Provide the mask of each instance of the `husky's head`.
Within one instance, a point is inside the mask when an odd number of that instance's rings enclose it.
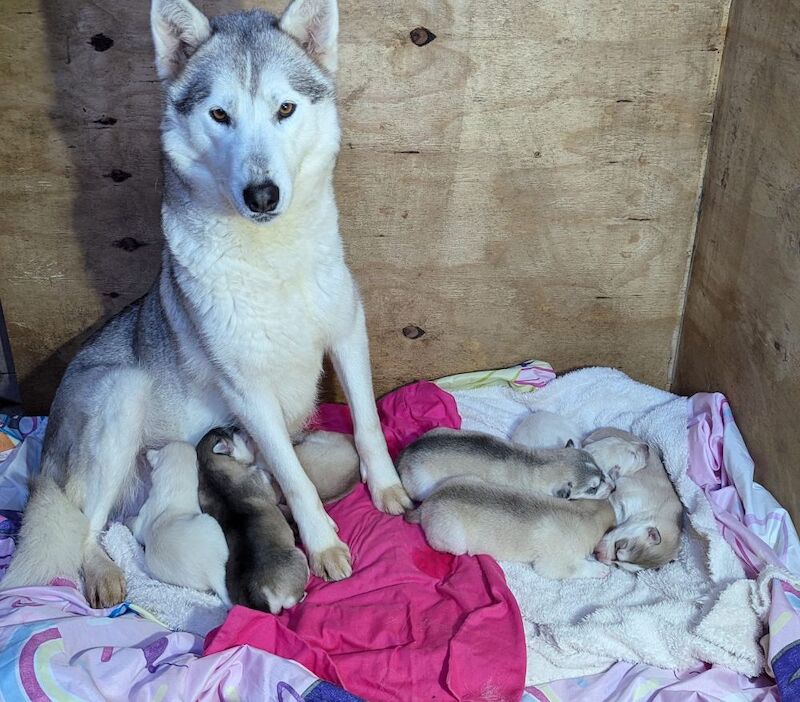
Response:
[[[280,19],[258,9],[209,19],[187,0],[152,0],[151,20],[158,74],[166,83],[166,112],[162,127],[164,155],[179,179],[193,192],[193,199],[221,213],[236,213],[254,222],[267,222],[287,211],[293,201],[312,201],[332,171],[339,144],[339,129],[334,97],[334,75],[337,54],[338,12],[335,0],[293,0]]]

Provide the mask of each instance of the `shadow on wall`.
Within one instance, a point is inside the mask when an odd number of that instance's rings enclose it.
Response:
[[[119,3],[112,0],[99,0],[88,4],[85,0],[43,0],[40,7],[45,18],[47,55],[53,88],[49,117],[70,157],[65,169],[72,195],[72,220],[68,229],[79,243],[86,278],[102,304],[103,317],[92,327],[64,344],[22,379],[22,395],[27,412],[45,412],[65,367],[83,340],[107,319],[146,291],[157,272],[161,237],[159,223],[160,191],[159,144],[160,88],[152,63],[148,2]]]

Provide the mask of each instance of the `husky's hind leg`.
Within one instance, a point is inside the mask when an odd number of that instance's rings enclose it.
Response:
[[[26,507],[18,540],[19,544],[8,570],[0,585],[0,589],[37,585],[47,585],[57,577],[79,583],[85,541],[89,523],[84,514],[64,493],[54,480],[48,476],[40,476],[32,482],[30,498]]]
[[[95,413],[87,424],[82,439],[86,445],[88,462],[83,500],[83,510],[89,521],[89,532],[86,538],[83,563],[85,594],[92,607],[109,607],[123,600],[126,593],[125,579],[121,570],[106,554],[98,542],[100,532],[104,529],[112,511],[118,504],[134,472],[138,453],[141,447],[147,402],[150,391],[150,381],[144,373],[136,369],[121,369],[102,377],[102,387],[94,396],[101,398],[97,404]]]

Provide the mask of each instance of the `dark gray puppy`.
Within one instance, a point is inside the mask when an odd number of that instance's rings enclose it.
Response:
[[[233,429],[213,429],[201,440],[197,448],[199,467],[199,495],[201,509],[216,519],[223,530],[230,553],[226,570],[226,583],[232,603],[274,613],[293,606],[303,598],[309,574],[307,558],[296,545],[293,531],[277,504],[276,496],[267,478],[255,464],[254,457],[243,435]]]

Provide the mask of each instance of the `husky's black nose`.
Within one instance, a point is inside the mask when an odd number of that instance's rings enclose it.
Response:
[[[250,210],[255,213],[266,213],[274,211],[278,204],[280,196],[279,188],[272,181],[268,180],[258,184],[251,184],[246,187],[243,192],[243,198],[245,203]]]

